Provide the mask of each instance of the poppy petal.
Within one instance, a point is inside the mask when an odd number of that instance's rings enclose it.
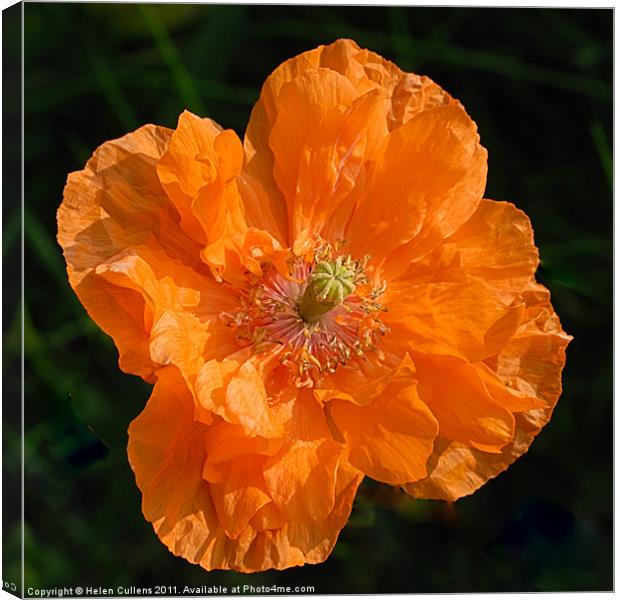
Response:
[[[356,97],[357,93],[353,85],[343,76],[333,71],[325,69],[309,70],[301,76],[286,83],[282,87],[276,103],[276,116],[269,138],[269,145],[274,157],[274,178],[287,203],[290,223],[293,216],[292,205],[295,197],[299,174],[300,163],[304,149],[309,139],[316,131],[323,119],[330,117],[332,112],[341,107],[349,107]],[[291,239],[295,239],[299,230],[289,230]]]
[[[388,133],[385,118],[385,95],[379,91],[373,91],[356,99],[345,109],[337,105],[326,112],[319,123],[305,140],[300,156],[294,196],[290,206],[291,218],[291,230],[296,238],[305,230],[320,234],[326,239],[342,239],[353,205],[352,201],[347,202],[358,180],[364,178],[365,165],[376,153],[382,141]],[[273,129],[274,135],[278,129],[279,119]]]
[[[252,552],[248,555],[247,564],[250,570],[259,571],[271,568],[281,569],[296,565],[321,563],[330,555],[340,531],[349,517],[357,489],[364,475],[349,465],[346,460],[340,459],[337,469],[333,508],[326,518],[320,521],[313,522],[309,527],[308,523],[289,521],[280,529],[265,529],[258,534],[252,546]]]
[[[322,410],[310,394],[301,392],[293,404],[289,423],[290,439],[275,456],[269,458],[265,463],[263,471],[268,490],[280,510],[293,520],[301,522],[314,521],[321,521],[333,510],[335,503],[336,472],[343,448],[333,440]]]
[[[143,246],[132,248],[97,266],[89,282],[96,277],[101,281],[89,292],[82,292],[89,298],[101,298],[101,304],[93,304],[94,316],[110,321],[112,335],[122,341],[127,332],[118,327],[113,303],[106,305],[104,301],[125,298],[133,298],[133,336],[140,336],[149,352],[151,364],[176,364],[187,379],[196,374],[199,368],[214,350],[221,352],[232,352],[238,349],[231,334],[219,318],[219,313],[236,305],[236,298],[211,279],[200,275],[159,251]],[[211,343],[216,340],[221,342],[217,347]],[[210,341],[210,351],[205,350]],[[82,288],[84,281],[77,287]]]
[[[347,369],[336,370],[334,374],[324,373],[320,383],[313,391],[315,398],[322,404],[334,399],[340,399],[349,401],[361,406],[371,403],[377,397],[382,394],[391,382],[408,384],[415,378],[415,368],[408,354],[400,361],[394,357],[385,357],[380,361],[362,360],[351,363]]]
[[[515,413],[515,430],[514,439],[498,453],[489,453],[463,443],[438,437],[433,455],[429,461],[429,475],[426,479],[404,486],[407,492],[417,498],[433,498],[453,501],[461,497],[472,493],[489,479],[495,477],[527,451],[534,438],[549,420],[561,391],[561,374],[565,361],[565,348],[572,338],[564,333],[549,301],[549,293],[541,286],[532,282],[525,296],[527,306],[525,319],[518,331],[492,362],[495,372],[506,388],[529,397],[534,397],[545,406],[537,406]]]
[[[335,400],[329,404],[329,410],[337,428],[346,441],[351,464],[373,479],[394,485],[423,478],[427,475],[426,462],[431,453],[438,429],[437,422],[425,403],[420,400],[415,383],[412,379],[403,378],[400,382],[391,382],[380,395],[368,404],[361,406],[342,400]]]
[[[142,494],[142,507],[145,518],[151,522],[158,536],[171,552],[207,569],[234,569],[241,572],[253,572],[270,568],[283,569],[304,564],[321,562],[328,556],[351,511],[353,498],[363,475],[343,460],[339,462],[335,477],[333,506],[324,519],[312,522],[283,520],[282,514],[272,501],[263,504],[265,497],[258,470],[253,471],[248,491],[243,489],[244,475],[243,461],[258,460],[262,458],[241,458],[230,461],[241,469],[231,475],[236,482],[223,483],[217,491],[202,476],[206,455],[205,440],[210,428],[193,420],[193,400],[177,368],[169,366],[157,371],[157,381],[145,410],[130,424],[128,450],[129,460]],[[258,505],[262,505],[242,530],[238,532],[237,517],[245,519]],[[226,522],[237,537],[229,537],[221,522]],[[251,524],[270,527],[255,527]]]
[[[478,373],[474,367],[461,359],[449,357],[425,356],[414,354],[420,397],[429,407],[439,424],[439,435],[462,442],[475,447],[483,447],[491,452],[499,452],[513,437],[515,424],[513,414],[498,403],[491,397]]]
[[[268,77],[263,86],[259,100],[252,110],[244,142],[247,163],[245,170],[254,179],[260,183],[269,199],[264,208],[274,215],[274,221],[278,223],[277,231],[286,231],[288,218],[285,197],[290,198],[294,189],[291,175],[279,179],[285,190],[280,189],[276,182],[275,163],[282,158],[272,150],[271,133],[279,116],[280,98],[283,87],[312,71],[333,72],[332,81],[339,80],[342,90],[347,89],[352,95],[349,102],[372,91],[380,91],[385,100],[382,117],[376,119],[374,126],[386,126],[390,130],[400,127],[421,111],[437,106],[459,103],[427,77],[402,72],[396,65],[373,52],[360,48],[353,40],[340,39],[332,43],[301,54],[284,62]],[[287,132],[298,140],[302,137],[306,140],[311,128],[298,117]],[[340,79],[335,75],[340,75],[353,86],[355,92]],[[296,173],[296,165],[292,165],[291,174]],[[303,114],[308,115],[307,105]],[[291,244],[295,237],[290,234]],[[327,97],[322,104],[326,105]],[[296,147],[301,148],[298,141]]]
[[[181,226],[187,234],[201,244],[206,242],[205,231],[191,210],[192,202],[200,190],[216,178],[218,159],[214,147],[214,140],[222,132],[222,128],[211,119],[199,117],[185,110],[179,117],[177,127],[172,134],[167,152],[160,159],[157,166],[157,173],[163,188],[181,216]]]
[[[249,361],[238,361],[231,357],[222,361],[214,360],[207,361],[200,370],[196,378],[195,389],[198,402],[204,409],[214,412],[230,423],[241,425],[249,436],[259,435],[265,438],[280,438],[284,432],[282,426],[268,405],[264,383],[256,367]]]
[[[480,281],[506,301],[512,301],[530,282],[538,265],[538,252],[534,244],[532,228],[528,216],[510,203],[483,200],[471,218],[451,236],[442,242],[436,249],[421,260],[411,264],[406,273],[407,280],[414,282],[460,282],[474,280]]]
[[[475,281],[467,283],[435,283],[416,285],[399,280],[392,282],[382,300],[389,308],[382,320],[392,331],[385,339],[386,345],[395,345],[432,354],[457,356],[475,362],[496,354],[499,350],[514,333],[521,322],[523,311],[523,304],[508,305],[481,282]]]
[[[210,484],[210,491],[219,521],[227,536],[233,539],[238,538],[246,528],[250,519],[256,514],[259,509],[269,503],[271,499],[266,489],[261,470],[265,457],[258,455],[250,455],[230,460],[225,466],[225,474],[218,482]]]
[[[58,211],[58,240],[64,251],[70,283],[91,316],[114,340],[119,350],[119,362],[122,369],[151,381],[155,366],[150,356],[148,332],[145,328],[144,300],[140,293],[126,286],[117,286],[101,275],[118,256],[122,257],[138,248],[149,248],[168,264],[172,261],[182,269],[202,272],[199,256],[199,246],[190,240],[178,226],[175,212],[159,182],[156,171],[157,162],[165,151],[171,136],[171,130],[148,125],[119,139],[108,142],[98,148],[83,170],[69,175],[62,203]]]
[[[283,443],[282,439],[257,436],[249,437],[242,426],[233,424],[222,420],[211,426],[205,438],[206,460],[203,475],[207,481],[220,482],[223,476],[221,465],[229,461],[253,455],[272,456],[279,450]]]
[[[391,279],[404,272],[411,261],[423,256],[454,232],[472,216],[481,200],[486,182],[486,151],[480,145],[475,124],[460,106],[443,106],[419,113],[404,125],[390,133],[369,176],[369,181],[347,229],[346,237],[350,242],[349,251],[354,255],[370,254],[376,264],[385,260],[386,278]]]

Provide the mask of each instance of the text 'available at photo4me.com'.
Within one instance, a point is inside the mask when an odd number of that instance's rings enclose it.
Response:
[[[84,597],[128,597],[151,596],[211,596],[234,595],[249,595],[313,594],[317,592],[316,586],[251,585],[245,584],[243,585],[228,586],[220,585],[183,586],[175,585],[158,585],[146,587],[126,586],[107,587],[95,586],[69,586],[48,588],[30,587],[25,589],[25,598],[61,598]],[[12,585],[4,581],[3,588],[8,591],[7,586]]]

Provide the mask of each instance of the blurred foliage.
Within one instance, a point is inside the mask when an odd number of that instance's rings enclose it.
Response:
[[[609,590],[612,586],[612,257],[612,10],[595,10],[205,5],[25,4],[25,219],[26,489],[25,570],[27,586],[98,585],[314,585],[319,593]],[[522,459],[475,494],[454,504],[412,500],[400,492],[367,480],[331,558],[321,565],[253,575],[204,571],[168,553],[141,515],[139,494],[126,459],[126,428],[147,400],[150,386],[118,370],[116,348],[90,321],[67,284],[62,256],[55,242],[55,214],[67,173],[81,168],[96,146],[149,121],[172,127],[185,107],[242,133],[265,76],[284,59],[338,37],[350,37],[396,62],[401,68],[428,75],[462,101],[478,125],[489,154],[488,197],[513,201],[532,218],[541,255],[540,280],[549,287],[566,330],[575,336],[568,353],[563,395],[551,422]],[[5,322],[5,359],[19,362],[19,312]],[[16,251],[19,244],[19,205],[5,219],[4,252]],[[19,569],[19,531],[6,532],[5,551],[16,550],[6,574]],[[17,454],[20,440],[9,431],[4,447]]]

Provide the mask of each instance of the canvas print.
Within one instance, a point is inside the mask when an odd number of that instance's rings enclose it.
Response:
[[[23,211],[12,205],[5,216],[5,258],[19,252],[19,233],[24,239],[23,304],[5,301],[5,371],[24,359],[23,390],[15,377],[9,391],[23,391],[23,412],[5,408],[5,482],[16,483],[23,468],[23,489],[4,512],[3,586],[10,594],[32,597],[579,591],[604,591],[612,588],[612,477],[611,384],[612,10],[541,9],[42,3],[26,3],[2,23],[23,23]]]

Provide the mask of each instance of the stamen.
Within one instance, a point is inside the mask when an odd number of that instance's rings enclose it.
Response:
[[[366,268],[369,256],[357,261],[348,255],[336,254],[344,244],[337,245],[337,250],[327,243],[322,243],[311,256],[293,257],[289,264],[289,277],[285,277],[273,267],[264,266],[262,278],[251,278],[251,287],[237,314],[222,313],[221,317],[227,325],[234,328],[239,344],[251,345],[257,354],[268,354],[290,369],[294,385],[298,387],[313,387],[321,373],[333,373],[339,368],[346,367],[353,360],[367,360],[366,352],[373,352],[375,359],[382,360],[383,355],[377,345],[380,340],[389,330],[377,316],[386,309],[376,301],[386,290],[385,282],[371,290],[367,290]]]

